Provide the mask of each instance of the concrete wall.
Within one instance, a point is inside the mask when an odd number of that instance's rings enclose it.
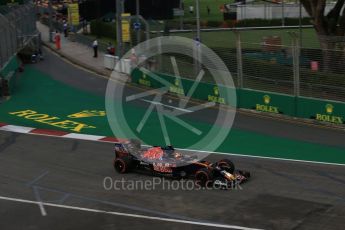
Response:
[[[281,19],[283,14],[283,9],[282,5],[270,4],[261,4],[259,5],[241,5],[237,6],[237,20],[250,19],[258,18],[263,19]],[[299,18],[299,4],[285,4],[284,7],[284,17],[287,18]],[[328,13],[332,8],[335,4],[327,4],[325,13]],[[302,7],[302,17],[307,17],[309,16],[307,12],[305,10],[303,6]]]

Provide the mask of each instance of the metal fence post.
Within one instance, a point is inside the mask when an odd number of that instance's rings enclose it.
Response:
[[[35,15],[35,7],[31,4],[24,4],[17,7],[11,8],[9,10],[6,14],[0,14],[0,24],[1,32],[2,36],[0,36],[0,69],[4,67],[9,60],[22,48],[26,45],[31,45],[34,37],[37,33],[36,24],[36,18],[29,15]]]
[[[158,52],[159,54],[158,59],[158,63],[157,63],[159,71],[160,69],[161,71],[163,67],[162,64],[163,66],[162,57],[162,40],[161,42],[162,37],[160,33],[158,35],[158,41],[157,39],[158,45],[157,43],[158,47]]]
[[[201,69],[202,56],[201,51],[202,53],[201,44],[201,37],[200,18],[200,4],[199,0],[197,0],[195,1],[196,5],[195,4],[196,12],[196,34],[195,43],[196,59],[193,60],[197,60],[195,62],[195,73],[196,75],[200,73]]]
[[[294,83],[293,81],[294,95],[295,98],[294,103],[295,101],[294,108],[294,113],[296,117],[298,114],[298,99],[300,95],[300,52],[299,37],[296,33],[292,32],[290,35],[292,39],[292,48],[293,68],[293,75]]]
[[[122,56],[122,51],[123,47],[122,40],[122,13],[123,13],[122,9],[122,5],[121,1],[116,1],[116,19],[117,37],[117,47],[116,52],[117,50],[117,55],[120,59]]]
[[[183,23],[184,12],[183,15],[181,13],[180,20],[180,30],[183,30],[183,25],[184,21]],[[180,0],[180,2],[179,9],[184,11],[184,5],[183,0]]]
[[[240,33],[239,31],[234,31],[236,38],[236,50],[237,68],[237,74],[238,88],[243,88],[243,66],[241,42],[241,38]]]
[[[149,40],[150,38],[150,26],[146,19],[145,19],[140,15],[137,17],[145,24],[146,36],[146,40]]]
[[[290,34],[292,38],[292,46],[293,64],[293,68],[294,86],[294,96],[299,98],[300,94],[300,55],[299,36],[295,33],[290,33]]]
[[[136,0],[136,22],[138,25],[139,21],[140,9],[140,5],[139,0]],[[141,36],[140,31],[140,29],[136,29],[136,34],[137,40],[136,44],[139,44],[141,39],[140,36]]]
[[[285,4],[284,0],[282,0],[281,5],[282,3],[281,11],[282,9],[282,25],[284,28],[285,24]]]
[[[49,0],[48,4],[49,20],[49,42],[53,42],[53,37],[52,35],[53,31],[52,16],[53,11],[52,6],[52,0]]]
[[[296,84],[296,88],[295,93],[296,97],[299,97],[300,95],[300,63],[300,45],[300,40],[298,36],[296,36],[296,43],[295,41],[296,47],[296,58],[295,56],[296,62],[296,74],[295,78]]]

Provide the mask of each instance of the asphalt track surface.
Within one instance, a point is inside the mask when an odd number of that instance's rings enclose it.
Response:
[[[343,219],[345,212],[345,173],[343,167],[337,166],[290,162],[264,159],[232,157],[238,169],[249,169],[253,176],[249,182],[234,190],[184,190],[171,184],[171,189],[166,183],[150,187],[146,190],[138,185],[138,189],[130,190],[130,181],[153,181],[153,176],[134,173],[122,175],[115,173],[112,166],[113,144],[50,137],[0,132],[0,229],[182,229],[217,229],[212,227],[197,225],[201,223],[212,223],[247,227],[258,229],[343,229]],[[179,220],[188,220],[195,224],[168,222],[164,220],[152,220],[86,211],[80,208],[142,215]],[[44,203],[41,209],[39,203],[31,204],[7,200],[2,196]],[[110,181],[121,181],[123,177],[127,181],[122,189],[119,182],[116,189],[111,187]],[[78,210],[50,206],[44,204],[49,203],[79,208]],[[225,157],[220,155],[211,155],[208,159],[213,161]],[[105,188],[103,183],[107,177]],[[184,187],[192,188],[190,184]]]
[[[113,144],[4,132],[0,132],[0,229],[165,229],[214,229],[221,227],[232,229],[242,229],[246,228],[264,229],[343,229],[345,212],[345,174],[343,166],[338,166],[231,156],[237,168],[250,170],[253,176],[250,181],[239,188],[227,191],[213,190],[192,190],[169,188],[167,184],[156,185],[153,189],[131,189],[127,187],[116,189],[109,189],[109,181],[117,181],[126,180],[125,185],[129,185],[132,181],[140,183],[154,180],[152,176],[133,173],[122,175],[115,173],[111,163],[113,156]],[[287,136],[295,139],[337,146],[344,146],[342,132],[282,122],[270,119],[258,118],[241,114],[236,118],[235,126],[245,129],[281,136]],[[46,61],[36,65],[43,71],[49,72],[55,78],[77,87],[100,94],[104,93],[106,81],[96,76],[69,65],[50,54],[46,54]],[[207,158],[213,162],[225,157],[221,155],[211,155]],[[105,177],[107,182],[105,189],[104,184]]]

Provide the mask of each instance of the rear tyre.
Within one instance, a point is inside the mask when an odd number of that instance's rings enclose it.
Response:
[[[131,170],[132,164],[131,159],[130,159],[127,157],[122,157],[120,158],[116,158],[114,161],[114,165],[113,163],[114,168],[117,172],[122,174],[125,173],[129,172]]]
[[[218,160],[217,164],[221,169],[226,171],[232,174],[234,173],[235,168],[234,164],[231,160],[225,159],[223,159],[219,161]]]
[[[195,178],[196,184],[202,187],[206,187],[211,185],[212,183],[212,176],[211,172],[207,169],[205,168],[203,168],[199,170],[195,173]]]

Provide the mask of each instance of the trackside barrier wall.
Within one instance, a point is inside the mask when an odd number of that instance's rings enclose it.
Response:
[[[269,113],[285,115],[293,117],[305,118],[310,119],[337,124],[345,124],[345,103],[335,101],[321,100],[303,97],[296,97],[284,94],[273,93],[269,92],[244,89],[236,89],[237,97],[237,105],[231,105],[240,108],[249,109]],[[200,82],[192,97],[196,99],[230,105],[230,104],[226,99],[221,97],[222,93],[221,92],[227,88],[220,86],[216,86],[209,83]],[[169,92],[177,94],[186,95],[186,94],[192,86],[194,82],[192,80],[181,78],[181,79],[167,74],[155,73],[156,75],[170,83]],[[132,78],[132,82],[144,86],[154,88],[160,88],[165,87],[165,85],[137,69],[134,69],[131,74]]]
[[[225,95],[225,91],[229,92],[229,88],[221,86],[217,86],[212,84],[203,82],[199,82],[197,87],[193,93],[192,98],[205,101],[213,102],[221,104],[226,104],[234,107],[238,106],[231,101],[227,101],[225,97],[221,97],[221,95]],[[194,81],[187,79],[181,78],[177,78],[173,76],[165,74],[159,73],[154,73],[161,78],[170,83],[169,92],[177,94],[186,96],[187,93],[191,88],[194,83]],[[131,74],[132,78],[132,82],[141,85],[148,87],[155,88],[161,88],[166,87],[165,85],[137,69],[134,69]],[[234,91],[237,89],[230,89]]]
[[[13,94],[16,82],[16,73],[18,69],[19,65],[18,61],[16,56],[13,56],[10,60],[0,72],[0,95],[3,96],[8,96]]]
[[[296,101],[295,97],[289,95],[274,93],[245,89],[239,89],[238,92],[240,95],[240,99],[238,105],[239,109],[240,108],[250,109],[262,112],[266,112],[291,116],[295,116],[295,107]]]
[[[311,98],[299,97],[297,105],[297,112],[296,117],[300,117],[318,120],[319,121],[328,122],[336,124],[345,124],[345,103],[327,100],[316,100]]]

